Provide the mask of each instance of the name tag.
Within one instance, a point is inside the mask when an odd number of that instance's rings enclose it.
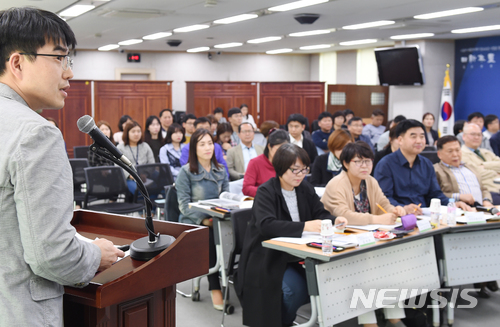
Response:
[[[365,233],[364,233],[357,235],[357,240],[360,248],[361,247],[362,247],[375,244],[375,240],[374,236],[372,232],[367,232]]]
[[[484,212],[465,212],[465,216],[466,218],[467,224],[477,224],[486,223],[486,220],[484,216]]]
[[[417,223],[418,228],[420,233],[425,232],[431,230],[432,230],[432,225],[431,227],[430,221],[426,220],[418,220]]]

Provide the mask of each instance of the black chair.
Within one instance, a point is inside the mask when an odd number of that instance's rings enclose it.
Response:
[[[140,176],[147,189],[149,196],[153,198],[157,197],[160,194],[164,194],[165,186],[172,185],[174,181],[170,168],[169,164],[165,163],[156,163],[150,164],[138,165],[135,167],[139,176]],[[134,195],[134,202],[137,202],[140,194],[138,188]]]
[[[180,211],[177,196],[177,191],[174,185],[166,185],[165,188],[165,197],[164,210],[165,220],[175,222],[179,222]]]
[[[73,152],[74,158],[83,158],[87,159],[88,158],[89,146],[74,146],[73,148],[74,154]]]
[[[128,188],[122,168],[111,166],[102,166],[100,167],[88,167],[84,169],[87,188],[84,199],[83,208],[96,211],[100,211],[119,214],[125,214],[144,210],[144,204],[135,203],[117,202],[118,198],[122,195],[126,195],[130,193]],[[90,197],[94,197],[97,199],[106,199],[112,201],[108,203],[92,205],[89,205],[89,201]]]
[[[89,164],[87,159],[78,158],[80,159],[69,159],[70,164],[72,169],[73,180],[74,192],[74,200],[81,208],[86,194],[82,191],[82,186],[86,183],[85,176],[84,168],[89,167]]]
[[[424,151],[420,154],[423,156],[429,159],[432,163],[433,164],[439,163],[440,161],[440,160],[437,154],[437,151]]]
[[[186,114],[186,112],[182,111],[175,111],[174,114],[174,122],[179,124],[182,125],[182,120],[183,122],[184,117]]]
[[[437,151],[436,147],[432,145],[426,145],[423,151]]]

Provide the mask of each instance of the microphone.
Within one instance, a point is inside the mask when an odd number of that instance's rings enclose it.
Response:
[[[476,206],[476,208],[478,211],[482,211],[487,212],[493,215],[498,215],[499,211],[500,212],[497,208],[493,207]]]
[[[128,166],[133,166],[129,159],[120,152],[115,146],[102,132],[96,125],[92,117],[88,115],[85,115],[77,120],[77,125],[80,131],[87,134],[94,140],[96,144],[104,148],[117,158]]]

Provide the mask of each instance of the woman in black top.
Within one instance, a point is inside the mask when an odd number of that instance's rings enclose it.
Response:
[[[432,128],[435,121],[435,118],[433,114],[428,112],[423,115],[422,122],[424,124],[425,128],[426,145],[432,146],[436,146],[435,145],[439,137],[438,132]]]
[[[161,132],[161,124],[159,118],[153,115],[146,119],[145,129],[144,142],[148,144],[152,150],[154,155],[155,160],[156,164],[160,162],[159,155],[160,148],[164,145],[164,141],[163,136]]]

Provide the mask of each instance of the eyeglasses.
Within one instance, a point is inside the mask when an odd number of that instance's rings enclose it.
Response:
[[[245,134],[249,134],[254,133],[254,130],[241,130],[241,132],[239,133]]]
[[[368,166],[372,166],[373,162],[372,159],[365,159],[363,160],[352,160],[351,163],[352,163],[357,167],[362,167],[363,165]]]
[[[473,137],[480,137],[483,135],[480,133],[463,133],[466,134],[471,135]]]
[[[289,168],[289,169],[293,174],[298,175],[300,173],[304,174],[305,175],[309,173],[311,168],[307,167],[303,169],[297,169]]]
[[[56,57],[61,63],[63,70],[65,71],[69,68],[73,69],[73,61],[69,55],[63,55],[49,54],[29,53],[20,53],[18,54],[25,55],[29,55],[37,57],[37,56]],[[7,61],[10,59],[8,57]]]

